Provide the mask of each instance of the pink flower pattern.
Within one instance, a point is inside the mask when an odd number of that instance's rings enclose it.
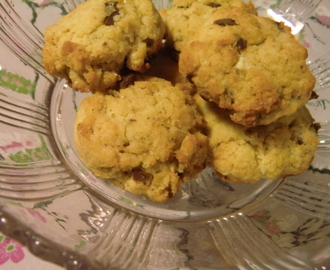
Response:
[[[29,209],[27,209],[27,210],[30,214],[38,219],[44,223],[46,223],[46,218],[41,215],[37,210]]]
[[[52,2],[52,0],[33,0],[30,2],[32,2],[36,3],[39,7],[43,7]]]
[[[299,39],[300,44],[307,48],[310,48],[311,47],[310,43],[308,43],[305,39],[301,39],[300,41]]]
[[[329,16],[321,15],[317,15],[317,18],[322,24],[327,26],[330,27],[330,18]]]
[[[2,265],[8,261],[9,260],[13,261],[11,262],[17,263],[21,261],[24,257],[23,246],[19,243],[5,236],[0,244],[0,265]]]
[[[277,222],[280,221],[276,219],[271,217],[270,212],[266,210],[260,210],[249,217],[251,218],[259,223],[264,229],[268,234],[272,235],[276,235],[282,232],[281,228],[277,225]]]

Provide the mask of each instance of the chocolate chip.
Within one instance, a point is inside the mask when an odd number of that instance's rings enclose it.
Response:
[[[132,170],[132,176],[133,180],[137,181],[141,181],[148,180],[153,178],[153,175],[149,173],[147,173],[138,168],[136,168]]]
[[[153,45],[154,41],[153,39],[149,38],[145,39],[144,41],[148,47],[151,47]]]
[[[168,197],[171,198],[175,197],[174,196],[174,194],[170,186],[168,188],[167,186],[164,190],[167,194],[168,192]]]
[[[298,137],[297,139],[297,143],[300,145],[302,145],[304,143],[302,139],[303,138]]]
[[[213,8],[216,8],[221,6],[221,4],[213,2],[211,2],[206,5],[209,6]]]
[[[214,24],[221,26],[230,26],[237,25],[237,22],[236,24],[235,20],[228,18],[223,18],[225,19],[221,19],[214,21]]]
[[[111,15],[106,17],[105,16],[104,23],[106,26],[110,26],[114,25],[114,18],[113,17],[115,16]]]
[[[127,88],[129,86],[134,84],[135,79],[135,75],[134,73],[130,73],[130,74],[122,76],[122,80],[119,83],[119,88],[122,89]]]
[[[247,46],[247,41],[242,38],[238,38],[240,39],[238,40],[236,45],[238,50],[239,51],[244,50]]]
[[[314,123],[313,125],[316,131],[317,132],[321,127],[322,126],[318,123]]]
[[[320,96],[314,91],[312,91],[312,93],[310,99],[316,99]]]
[[[115,1],[105,2],[106,11],[109,15],[105,17],[104,22],[104,23],[106,26],[110,26],[114,25],[114,17],[119,14],[119,9],[117,8],[117,4],[119,4]]]

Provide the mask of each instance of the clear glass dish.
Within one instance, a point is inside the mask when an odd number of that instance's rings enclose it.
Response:
[[[309,101],[307,105],[314,117],[322,126],[319,132],[320,143],[314,160],[309,170],[298,176],[272,181],[262,180],[254,184],[245,185],[222,182],[209,167],[197,177],[184,185],[181,193],[168,203],[152,203],[143,198],[123,191],[95,177],[81,162],[74,149],[72,128],[77,107],[86,94],[74,92],[63,80],[58,80],[46,74],[41,63],[44,28],[77,6],[82,0],[55,1],[51,0],[0,0],[0,231],[26,245],[35,255],[69,269],[199,269],[208,270],[231,269],[323,269],[330,266],[330,53],[330,1],[323,1],[310,14],[303,28],[296,36],[309,51],[308,63],[317,80],[316,89],[319,99]],[[276,10],[277,1],[253,1],[260,14],[266,16],[268,7]],[[154,0],[157,8],[170,6],[170,1]],[[301,9],[309,1],[295,0],[301,3]]]

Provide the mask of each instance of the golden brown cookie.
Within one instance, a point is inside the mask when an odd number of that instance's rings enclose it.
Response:
[[[249,127],[268,124],[283,116],[291,114],[303,106],[310,99],[315,83],[315,79],[306,65],[307,51],[295,38],[291,33],[290,28],[266,18],[253,15],[239,8],[232,7],[218,9],[213,12],[208,19],[195,33],[193,37],[181,50],[179,65],[179,69],[182,74],[191,78],[197,88],[198,93],[205,98],[214,102],[220,107],[229,111],[232,120],[242,125]]]
[[[45,32],[45,44],[43,50],[43,63],[47,72],[51,75],[67,79],[71,87],[82,92],[104,91],[113,87],[117,82],[122,80],[122,69],[127,68],[134,71],[143,71],[148,67],[147,59],[161,47],[165,29],[160,16],[151,0],[140,0],[130,1],[118,0],[114,1],[104,0],[88,0],[80,5],[74,10],[60,19],[57,23],[47,28]]]
[[[200,111],[204,117],[207,123],[207,134],[209,138],[210,150],[210,164],[215,167],[222,179],[228,181],[242,183],[252,183],[264,178],[271,180],[292,175],[296,175],[302,172],[308,168],[312,161],[318,144],[317,131],[317,127],[313,123],[313,119],[305,105],[292,115],[281,117],[275,122],[268,125],[249,128],[242,127],[231,120],[227,112],[219,108],[215,103],[206,101],[197,94],[195,97]]]
[[[208,138],[199,131],[204,124],[203,119],[197,110],[196,104],[192,96],[188,94],[186,88],[180,85],[174,86],[169,82],[158,78],[143,77],[127,88],[112,92],[108,95],[96,93],[86,98],[79,107],[76,118],[74,131],[76,148],[84,163],[95,175],[107,180],[129,192],[144,196],[153,201],[165,201],[173,197],[180,190],[180,185],[196,175],[204,168],[207,155]]]

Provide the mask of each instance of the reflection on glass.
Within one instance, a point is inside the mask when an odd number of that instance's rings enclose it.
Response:
[[[269,8],[267,11],[268,16],[272,19],[278,22],[284,22],[285,25],[289,26],[292,30],[292,34],[296,34],[300,32],[303,28],[304,24],[312,13],[322,0],[283,0],[278,3],[278,5],[273,8]]]

